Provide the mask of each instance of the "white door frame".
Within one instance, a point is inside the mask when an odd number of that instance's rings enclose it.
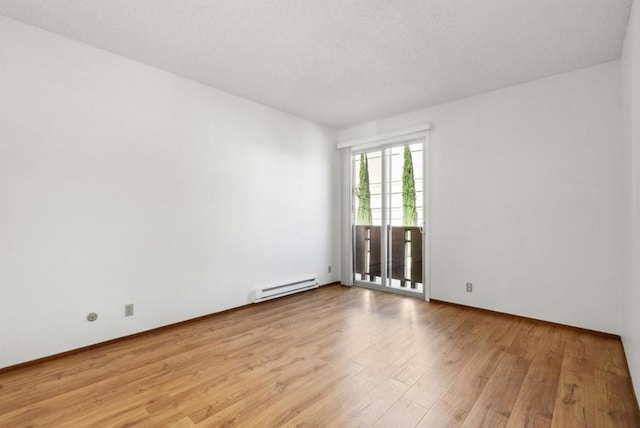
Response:
[[[396,131],[382,135],[355,140],[338,144],[338,148],[342,148],[342,181],[341,250],[341,280],[344,285],[353,285],[353,230],[354,218],[353,209],[355,202],[353,195],[353,185],[352,156],[361,152],[377,149],[382,150],[389,147],[396,146],[403,142],[421,140],[423,144],[423,219],[423,296],[426,301],[430,301],[430,274],[431,270],[430,255],[431,230],[430,189],[430,124],[425,124],[402,131]],[[381,241],[386,234],[384,226],[381,231]],[[386,274],[386,267],[384,262],[381,274]],[[395,291],[389,287],[380,287],[387,291]],[[416,297],[415,293],[401,293],[406,294]],[[383,224],[385,224],[384,219],[386,215],[383,211]]]

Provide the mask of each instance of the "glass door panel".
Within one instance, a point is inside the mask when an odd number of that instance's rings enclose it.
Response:
[[[423,233],[422,226],[424,218],[423,142],[413,141],[404,144],[370,151],[353,155],[353,217],[354,283],[375,288],[396,290],[404,293],[420,295],[424,293],[423,275]]]
[[[402,289],[422,294],[423,290],[422,242],[423,206],[423,143],[415,143],[392,147],[386,150],[388,161],[388,228],[388,256],[389,264],[387,285],[392,288]]]
[[[368,282],[381,285],[383,276],[382,267],[382,217],[383,213],[382,194],[382,152],[376,152],[362,153],[354,156],[354,170],[355,174],[354,201],[355,230],[354,237],[354,259],[355,280]]]

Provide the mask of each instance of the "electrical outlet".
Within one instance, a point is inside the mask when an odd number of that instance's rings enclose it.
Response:
[[[125,307],[125,316],[133,316],[134,314],[134,305],[132,304],[126,304]]]
[[[331,273],[332,269],[330,265],[328,267],[328,273]]]
[[[473,292],[473,284],[469,282],[467,282],[466,285],[466,291],[469,292]]]

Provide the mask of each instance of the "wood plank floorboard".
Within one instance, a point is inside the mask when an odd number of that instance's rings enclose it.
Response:
[[[221,427],[278,427],[282,426],[357,427],[640,427],[640,416],[620,340],[567,327],[448,304],[420,300],[358,288],[330,286],[166,328],[0,373],[0,427]]]

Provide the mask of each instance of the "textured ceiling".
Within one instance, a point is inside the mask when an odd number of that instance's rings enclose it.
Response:
[[[0,14],[13,18],[311,120],[339,129],[376,119],[615,59],[620,56],[632,0],[191,0],[0,0]]]

